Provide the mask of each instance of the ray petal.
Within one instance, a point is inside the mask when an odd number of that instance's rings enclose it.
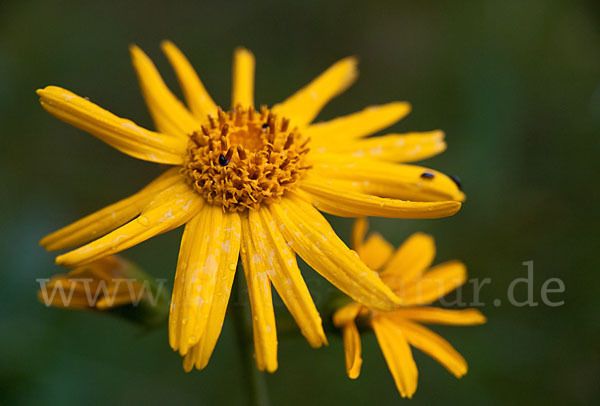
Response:
[[[351,302],[339,309],[334,313],[333,318],[333,322],[336,327],[341,327],[348,323],[353,322],[356,317],[358,316],[362,306],[360,303],[355,302]]]
[[[381,197],[375,195],[353,191],[346,188],[339,187],[334,180],[325,179],[315,176],[307,176],[301,180],[301,190],[310,194],[312,203],[320,210],[332,214],[344,217],[356,217],[369,216],[393,218],[404,218],[421,219],[440,218],[454,215],[461,207],[461,202],[451,201],[425,202],[421,201],[410,201]]]
[[[204,86],[193,67],[183,53],[170,41],[162,41],[161,48],[166,55],[176,74],[180,85],[183,91],[184,97],[189,108],[196,118],[201,121],[205,119],[210,114],[215,115],[217,110],[217,106]]]
[[[432,357],[458,378],[460,378],[466,374],[468,367],[464,358],[443,338],[429,329],[407,320],[401,320],[397,322],[402,330],[402,332],[410,344]]]
[[[348,145],[352,145],[354,140],[367,136],[392,125],[410,113],[411,107],[409,103],[403,102],[396,102],[378,106],[370,106],[361,111],[345,116],[334,119],[329,121],[316,123],[311,125],[302,132],[307,136],[311,137],[316,146],[329,146],[333,150],[336,148],[346,148],[341,144]]]
[[[398,299],[380,279],[377,274],[360,261],[356,253],[348,248],[339,238],[322,215],[310,204],[291,194],[279,202],[270,206],[276,224],[291,247],[297,253],[312,267],[334,285],[357,301],[375,309],[386,310],[392,310],[400,303]]]
[[[269,210],[263,207],[259,211],[249,211],[249,220],[252,233],[256,246],[267,270],[270,280],[299,326],[302,333],[312,347],[317,348],[327,343],[320,316],[312,299],[297,264],[295,255],[286,243],[280,232],[277,228]]]
[[[360,335],[355,323],[352,321],[343,326],[342,331],[344,346],[347,374],[351,379],[355,379],[359,377],[362,363],[361,352],[361,344]]]
[[[255,354],[258,369],[262,371],[274,372],[278,368],[277,357],[277,341],[275,321],[271,289],[271,284],[264,261],[256,244],[249,221],[248,216],[244,215],[242,219],[242,244],[240,252],[250,299],[252,313]]]
[[[69,225],[44,237],[39,243],[49,251],[54,251],[69,248],[83,244],[101,236],[113,230],[138,215],[157,193],[182,180],[178,168],[171,168],[137,193],[118,202],[108,206]]]
[[[436,251],[434,238],[424,233],[417,232],[411,235],[396,251],[385,268],[380,274],[381,277],[392,290],[401,289],[406,285],[418,277],[431,266],[435,256]]]
[[[406,397],[411,398],[416,390],[418,378],[418,371],[408,342],[400,326],[384,317],[374,317],[372,321],[372,326],[377,338],[378,342],[386,360],[388,366],[394,378],[398,390],[402,397]]]
[[[322,145],[318,142],[314,143],[316,153],[344,153],[359,158],[364,157],[379,160],[394,162],[414,162],[432,157],[442,152],[446,149],[446,144],[444,140],[444,134],[441,130],[419,133],[393,134],[389,134],[382,136],[358,140],[353,142],[337,141],[330,141],[326,142]]]
[[[185,223],[195,215],[203,205],[203,199],[196,194],[188,185],[181,181],[157,194],[151,202],[144,208],[139,216],[117,229],[104,236],[93,241],[86,245],[56,258],[56,263],[62,265],[70,267],[94,261],[108,255],[116,253],[142,242],[154,236],[173,229]]]
[[[181,138],[187,141],[187,137],[193,132],[200,129],[200,124],[194,117],[166,86],[160,74],[151,60],[139,47],[132,45],[130,49],[133,65],[137,73],[138,79],[143,95],[152,117],[158,130]]]
[[[357,69],[357,58],[349,57],[341,60],[334,64],[314,80],[281,103],[273,106],[273,112],[284,116],[291,119],[293,125],[301,127],[307,126],[317,115],[320,111],[330,100],[344,91],[356,80],[358,74]]]
[[[352,230],[352,246],[363,262],[373,270],[379,270],[390,258],[394,250],[393,246],[388,242],[378,233],[371,233],[366,241],[364,240],[368,227],[368,223],[366,218],[360,218],[355,221]]]
[[[254,55],[249,50],[240,47],[235,50],[234,55],[233,67],[232,104],[232,108],[238,107],[238,104],[245,108],[247,108],[254,105],[254,83],[255,61]]]
[[[393,252],[393,246],[388,242],[378,233],[371,233],[365,242],[357,252],[362,261],[370,268],[374,270],[379,270],[389,259]]]
[[[238,213],[224,212],[219,206],[205,205],[200,212],[186,226],[182,240],[175,280],[169,322],[169,340],[173,349],[185,355],[194,344],[199,347],[195,361],[197,368],[201,369],[207,364],[221,330],[236,268],[241,237],[241,227]]]
[[[225,213],[225,225],[223,230],[226,235],[222,244],[222,262],[228,266],[219,266],[219,273],[216,278],[215,294],[213,300],[205,331],[197,345],[199,348],[199,355],[196,360],[195,364],[197,369],[202,369],[207,365],[210,358],[215,347],[222,328],[232,287],[238,259],[241,241],[241,222],[238,213]]]
[[[37,93],[40,97],[40,103],[44,109],[57,118],[73,126],[89,133],[122,152],[136,158],[153,162],[176,165],[182,163],[187,147],[187,140],[169,135],[150,131],[138,126],[130,120],[119,117],[103,109],[97,105],[65,89],[54,86],[48,86],[43,89],[38,89]]]
[[[410,283],[406,284],[400,289],[394,291],[402,297],[407,305],[428,304],[444,296],[466,282],[466,268],[460,261],[448,261],[431,268],[419,278],[415,279]]]
[[[362,245],[368,229],[368,221],[365,217],[361,217],[356,219],[353,225],[351,235],[351,241],[352,247],[356,252]]]
[[[468,309],[458,310],[430,307],[417,307],[413,308],[403,308],[392,312],[399,317],[422,323],[442,324],[447,325],[474,325],[486,323],[486,318],[478,309]]]
[[[437,171],[427,168],[412,165],[392,163],[365,158],[359,158],[341,154],[322,153],[309,155],[313,166],[311,173],[313,176],[344,180],[352,180],[359,183],[363,193],[371,194],[383,197],[414,201],[463,201],[465,197],[456,184],[451,178]]]

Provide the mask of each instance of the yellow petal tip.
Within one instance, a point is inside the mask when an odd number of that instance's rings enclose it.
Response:
[[[252,52],[248,49],[242,46],[237,46],[234,51],[235,54],[241,54],[249,57],[254,58],[254,56]]]
[[[160,42],[160,46],[162,49],[167,48],[175,47],[175,45],[172,41],[168,40],[164,40]]]

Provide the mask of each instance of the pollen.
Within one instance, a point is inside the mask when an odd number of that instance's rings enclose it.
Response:
[[[209,115],[201,130],[191,134],[182,172],[196,192],[203,196],[208,203],[222,206],[224,210],[239,211],[258,208],[262,204],[270,204],[279,200],[286,191],[293,190],[304,172],[311,167],[306,165],[306,156],[310,139],[302,136],[297,128],[290,128],[290,121],[271,112],[264,106],[258,112],[252,107],[246,109],[238,106],[227,113],[219,108],[216,117]]]

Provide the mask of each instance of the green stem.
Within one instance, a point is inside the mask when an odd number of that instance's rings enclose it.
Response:
[[[269,402],[268,393],[265,378],[265,373],[260,371],[256,367],[253,352],[252,321],[251,311],[246,292],[244,292],[243,285],[240,280],[243,270],[239,266],[235,278],[233,292],[237,296],[236,300],[230,300],[231,312],[234,323],[239,351],[242,364],[242,377],[246,386],[248,397],[248,403],[253,406],[268,406]]]

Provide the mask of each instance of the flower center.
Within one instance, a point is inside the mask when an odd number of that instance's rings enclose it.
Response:
[[[208,125],[201,127],[202,131],[191,133],[186,157],[182,169],[192,187],[211,204],[218,204],[229,211],[242,211],[248,208],[256,209],[262,204],[269,204],[279,200],[286,190],[292,190],[304,171],[310,168],[305,161],[309,139],[302,136],[296,128],[289,129],[290,120],[283,118],[279,118],[263,106],[259,112],[252,107],[245,109],[240,106],[226,113],[219,108],[217,118],[208,115]]]

